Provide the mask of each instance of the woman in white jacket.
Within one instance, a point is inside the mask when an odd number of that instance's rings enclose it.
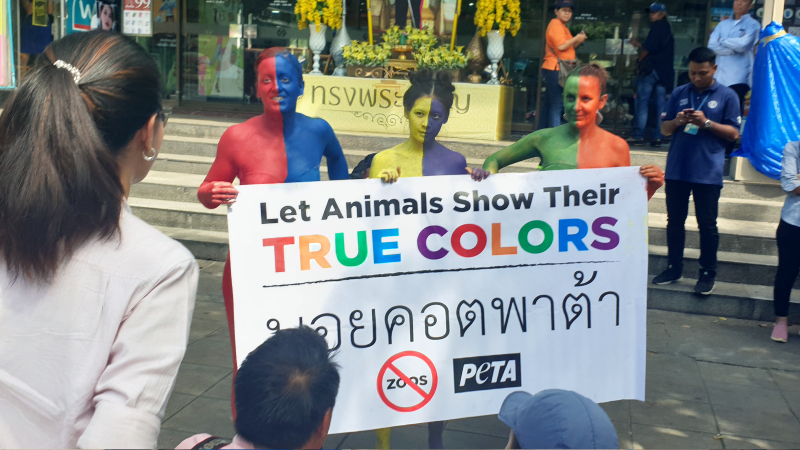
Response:
[[[126,200],[132,185],[146,177],[161,146],[167,117],[161,108],[159,74],[152,58],[134,42],[120,34],[94,31],[71,35],[49,45],[19,89],[10,97],[0,118],[0,302],[0,430],[0,448],[154,448],[166,405],[185,351],[197,287],[198,267],[193,257],[184,247],[132,215]]]

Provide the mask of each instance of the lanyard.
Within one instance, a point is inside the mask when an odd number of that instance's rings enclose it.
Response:
[[[699,107],[695,108],[694,103],[693,96],[690,90],[689,94],[691,95],[689,97],[691,104],[693,110],[698,111],[703,107],[708,98],[711,94],[710,90],[706,95],[705,95],[700,103]]]

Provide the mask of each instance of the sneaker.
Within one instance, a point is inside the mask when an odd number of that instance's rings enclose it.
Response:
[[[670,264],[667,269],[653,279],[652,283],[657,285],[670,284],[678,281],[682,279],[682,269],[677,268]]]
[[[715,277],[706,271],[701,271],[699,280],[697,282],[694,291],[696,294],[705,295],[710,295],[714,289],[715,283]]]
[[[662,144],[662,141],[660,140],[653,140],[650,145],[652,147],[656,148],[660,148]]]
[[[626,139],[626,141],[629,145],[643,145],[647,142],[643,139],[639,139],[631,137],[630,137]]]
[[[788,341],[788,322],[782,322],[780,323],[775,323],[771,337],[773,341],[785,343]]]

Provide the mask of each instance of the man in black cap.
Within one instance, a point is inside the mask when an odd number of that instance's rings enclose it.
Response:
[[[672,91],[674,80],[673,62],[674,58],[674,38],[667,17],[666,6],[661,3],[653,3],[645,10],[649,15],[651,23],[649,34],[643,44],[634,38],[630,40],[630,44],[639,48],[637,91],[635,102],[634,126],[631,137],[628,141],[630,145],[642,145],[644,141],[644,129],[647,123],[650,98],[655,91],[656,99],[656,123],[654,128],[652,146],[660,148],[662,137],[660,130],[661,122],[661,115],[666,109],[666,95]]]

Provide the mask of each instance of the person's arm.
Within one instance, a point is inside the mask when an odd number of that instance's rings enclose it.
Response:
[[[784,150],[782,160],[781,181],[781,185],[784,191],[791,194],[800,195],[800,178],[798,178],[798,158],[800,151],[800,142],[796,141],[787,143]]]
[[[712,50],[719,56],[725,56],[734,54],[734,52],[721,44],[721,29],[725,27],[722,22],[715,27],[715,28],[710,37],[708,43],[708,48]]]
[[[647,178],[648,201],[655,193],[664,183],[664,173],[660,167],[652,164],[640,166],[640,174],[646,178]]]
[[[392,165],[396,163],[395,159],[391,157],[389,152],[385,151],[380,152],[373,158],[369,173],[369,178],[379,178],[385,183],[393,183],[399,180],[401,173],[401,167]]]
[[[737,139],[739,135],[738,129],[731,125],[710,121],[711,126],[707,128],[705,126],[707,119],[702,111],[695,111],[694,113],[688,116],[689,122],[697,126],[702,130],[710,132],[716,136],[732,142]]]
[[[671,136],[679,127],[684,126],[688,121],[687,117],[682,112],[678,112],[679,100],[682,91],[676,89],[670,96],[664,116],[662,121],[661,130],[662,135],[667,136]]]
[[[719,41],[720,45],[731,52],[730,54],[751,52],[756,45],[760,31],[760,27],[755,23],[750,23],[748,20],[748,27],[745,36],[734,38],[723,39]]]
[[[537,156],[541,157],[541,153],[538,148],[542,134],[548,130],[541,130],[530,134],[512,145],[501,150],[488,157],[483,164],[483,169],[493,174],[498,172],[502,168],[523,160],[529,159]]]
[[[705,128],[705,124],[707,119],[702,111],[695,111],[689,118],[690,122],[699,127],[705,132],[709,132],[720,138],[730,141],[734,141],[739,135],[739,130],[741,123],[739,101],[738,97],[732,90],[728,90],[728,93],[722,102],[723,114],[721,121],[719,123],[712,121],[710,128]]]
[[[586,33],[582,32],[567,40],[562,44],[555,47],[560,51],[564,51],[570,48],[578,45],[584,42],[587,38]]]
[[[155,448],[165,408],[186,349],[198,282],[199,269],[192,257],[165,269],[161,278],[141,287],[142,299],[132,303],[119,328],[115,340],[111,346],[107,365],[97,381],[93,400],[94,411],[87,426],[77,442],[77,448]]]
[[[662,50],[669,40],[669,35],[671,32],[668,25],[664,22],[658,21],[653,23],[651,28],[644,43],[642,43],[640,49],[643,53],[648,52],[644,55],[656,53]]]
[[[559,51],[564,51],[585,41],[587,37],[584,31],[573,37],[569,31],[565,26],[558,26],[551,22],[546,31],[546,45]],[[548,48],[546,51],[551,52]]]
[[[327,138],[327,144],[323,153],[327,160],[328,174],[330,180],[341,180],[349,178],[347,162],[340,144],[331,126],[326,122],[323,123],[323,131]]]
[[[220,205],[234,201],[238,192],[232,183],[238,173],[238,169],[235,164],[233,158],[233,153],[237,146],[237,141],[232,137],[233,129],[228,129],[223,135],[218,145],[216,157],[204,181],[198,189],[198,199],[206,208],[213,209]]]
[[[671,136],[675,131],[684,126],[688,123],[690,123],[689,116],[684,114],[683,112],[678,112],[674,119],[670,120],[666,120],[662,121],[661,131],[663,136]]]

